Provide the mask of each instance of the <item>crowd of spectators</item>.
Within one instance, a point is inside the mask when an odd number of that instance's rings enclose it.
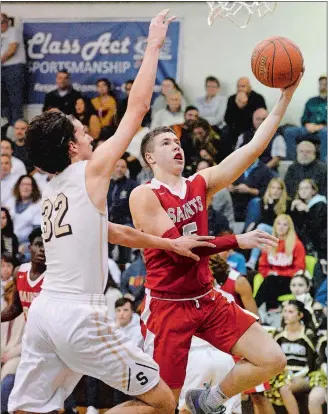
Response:
[[[289,337],[286,313],[301,315],[294,320],[304,329],[304,306],[286,301],[292,299],[302,303],[313,317],[311,325],[306,326],[308,342],[312,344],[311,369],[315,370],[316,346],[318,358],[322,356],[322,338],[326,338],[324,327],[327,310],[325,295],[327,291],[327,178],[326,151],[327,127],[327,77],[322,75],[319,79],[319,95],[307,100],[300,125],[281,125],[265,152],[231,185],[217,193],[209,203],[209,233],[214,235],[232,233],[239,227],[244,233],[256,228],[275,235],[279,240],[278,248],[263,253],[259,248],[248,252],[227,251],[226,258],[229,267],[247,277],[251,284],[262,322],[278,330],[278,342],[286,342]],[[152,179],[152,172],[144,164],[139,153],[141,139],[151,129],[161,126],[170,126],[179,138],[185,154],[185,178],[218,163],[232,152],[249,142],[268,114],[265,98],[253,90],[249,78],[241,77],[237,82],[236,93],[227,98],[220,93],[221,82],[216,76],[208,76],[205,80],[205,94],[190,103],[182,89],[173,78],[163,79],[161,92],[155,99],[140,128],[127,151],[117,163],[108,191],[108,219],[115,223],[133,227],[129,206],[129,195],[135,187]],[[22,41],[6,15],[1,13],[1,54],[2,76],[1,104],[2,116],[13,129],[1,127],[1,293],[2,307],[8,300],[14,266],[30,261],[28,236],[41,222],[41,192],[52,176],[37,169],[31,164],[25,142],[25,135],[28,125],[23,116],[24,74],[26,59]],[[91,99],[72,88],[70,73],[63,70],[56,74],[56,89],[46,94],[42,111],[59,111],[76,116],[93,138],[95,148],[111,137],[124,116],[133,80],[125,82],[126,97],[120,101],[116,99],[113,85],[109,79],[101,78],[96,81],[98,95]],[[139,320],[140,306],[143,298],[146,270],[143,252],[109,244],[109,277],[105,292],[109,314],[137,345],[143,347]],[[1,387],[3,391],[12,384],[19,357],[24,320],[15,320],[15,336],[11,335],[12,323],[1,323],[2,338],[1,357]],[[296,414],[291,395],[299,390],[288,382],[279,391],[288,412]],[[65,408],[67,412],[76,410],[74,399],[68,400]],[[94,414],[98,403],[90,397],[89,414]],[[116,394],[115,403],[125,401],[125,395]],[[281,166],[288,159],[289,165],[286,173],[282,173]],[[91,380],[85,388],[95,390],[98,386]],[[315,393],[308,400],[318,405]],[[297,281],[304,285],[301,290],[297,290]]]

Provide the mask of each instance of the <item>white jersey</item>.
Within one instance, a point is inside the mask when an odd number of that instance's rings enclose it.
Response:
[[[73,163],[61,173],[53,178],[44,189],[42,197],[42,234],[44,242],[47,267],[43,284],[43,291],[79,294],[99,294],[103,293],[107,278],[108,266],[108,235],[107,212],[104,214],[98,211],[92,203],[86,189],[86,178],[85,173],[87,161]]]

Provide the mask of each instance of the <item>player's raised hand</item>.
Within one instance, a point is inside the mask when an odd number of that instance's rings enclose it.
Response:
[[[255,230],[250,232],[236,236],[237,241],[240,248],[243,249],[259,248],[262,250],[268,250],[269,247],[277,247],[279,240],[275,237],[271,235],[260,230]]]
[[[168,13],[169,13],[169,9],[164,9],[156,16],[152,19],[150,24],[149,31],[148,40],[147,38],[148,45],[156,47],[161,48],[164,42],[167,32],[169,24],[177,17],[175,16],[167,17]]]
[[[303,69],[297,80],[291,85],[285,88],[283,88],[281,89],[283,96],[287,97],[287,98],[291,99],[294,93],[298,87],[304,74],[305,68],[303,68]]]
[[[192,235],[188,236],[183,236],[179,238],[172,240],[172,251],[182,256],[189,257],[197,261],[201,260],[198,255],[194,254],[191,250],[198,247],[211,247],[213,248],[217,246],[213,245],[215,244],[208,242],[216,237],[210,236],[205,236]]]

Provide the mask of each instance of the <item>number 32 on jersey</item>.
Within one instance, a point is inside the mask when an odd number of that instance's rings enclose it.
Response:
[[[44,242],[49,242],[53,236],[53,235],[57,238],[63,237],[72,234],[72,227],[68,224],[62,224],[63,221],[68,210],[68,199],[63,193],[59,193],[54,203],[51,203],[50,199],[45,200],[42,206],[43,227],[42,230]],[[52,215],[53,214],[55,215],[54,222],[51,221]]]

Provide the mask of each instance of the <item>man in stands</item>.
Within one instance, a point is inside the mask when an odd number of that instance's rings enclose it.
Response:
[[[77,91],[71,86],[70,79],[70,75],[67,70],[61,70],[57,72],[56,81],[57,89],[46,94],[43,109],[44,112],[52,108],[57,108],[61,111],[66,114],[71,114],[74,112],[76,100],[81,97],[81,93]]]

